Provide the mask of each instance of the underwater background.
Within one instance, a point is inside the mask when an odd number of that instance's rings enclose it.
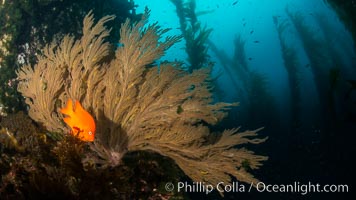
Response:
[[[0,148],[2,155],[0,165],[2,180],[0,188],[0,199],[27,198],[32,199],[45,194],[54,194],[65,191],[63,198],[78,199],[100,197],[100,192],[104,193],[103,199],[313,199],[342,198],[354,194],[354,175],[356,120],[356,62],[354,21],[343,7],[333,1],[315,0],[149,0],[92,2],[78,1],[76,5],[65,1],[54,1],[56,5],[40,0],[36,4],[20,1],[10,4],[5,0],[1,3],[11,9],[1,11],[0,16],[13,11],[10,18],[2,17],[2,24],[22,22],[12,29],[0,29],[2,40],[0,47],[10,49],[0,51],[1,81],[1,140]],[[96,19],[106,15],[113,14],[118,16],[108,26],[113,26],[108,40],[118,47],[125,47],[118,39],[120,25],[127,17],[136,22],[148,8],[149,12],[148,24],[157,23],[158,27],[172,29],[163,36],[182,35],[181,39],[165,52],[163,56],[150,64],[160,66],[175,61],[189,74],[197,70],[211,67],[210,77],[213,102],[240,103],[227,111],[228,115],[217,124],[205,123],[215,135],[224,130],[240,127],[240,131],[262,129],[258,131],[259,138],[269,137],[266,141],[257,145],[247,143],[244,147],[268,158],[259,169],[251,169],[248,162],[241,165],[257,179],[267,184],[276,185],[296,184],[348,185],[348,192],[309,192],[303,195],[301,191],[287,192],[259,192],[255,189],[251,192],[225,192],[223,197],[216,191],[206,195],[204,191],[189,191],[170,194],[164,186],[168,182],[187,182],[193,185],[192,177],[185,175],[169,158],[143,153],[132,153],[124,157],[125,167],[99,172],[91,169],[77,172],[79,179],[69,170],[71,180],[62,185],[63,179],[49,181],[43,177],[25,179],[33,171],[20,169],[33,166],[20,160],[22,152],[7,131],[21,121],[31,130],[18,128],[16,137],[20,144],[25,142],[20,132],[37,132],[43,134],[59,146],[53,151],[64,159],[77,160],[76,153],[63,150],[76,141],[61,142],[60,136],[33,122],[27,116],[28,108],[24,103],[24,99],[16,90],[18,82],[15,72],[23,64],[36,64],[37,50],[54,39],[58,39],[69,33],[77,36],[85,13],[92,9]],[[118,181],[122,190],[102,189],[94,182],[106,182],[113,177],[117,177],[112,182]],[[51,143],[42,144],[42,140],[37,142],[41,147],[33,156],[41,155],[48,163],[57,163],[42,152],[49,151]],[[61,9],[58,19],[59,28],[52,22],[55,18],[47,18],[50,9]],[[39,165],[55,178],[58,171]],[[15,39],[5,46],[6,36],[12,34]],[[18,167],[20,175],[13,175],[13,161]],[[52,185],[47,188],[43,186],[31,186],[32,182]],[[355,9],[356,3],[350,0],[347,8]],[[40,29],[26,28],[26,23],[32,23]],[[86,188],[71,185],[90,183]],[[25,31],[39,37],[27,38]],[[72,169],[76,163],[58,169]],[[184,108],[178,106],[177,113],[185,112]],[[97,193],[89,193],[92,187],[97,188]],[[137,193],[137,195],[119,195],[125,193]],[[31,40],[29,48],[24,45]]]
[[[217,99],[230,102],[240,102],[239,106],[230,111],[228,117],[219,126],[226,127],[240,126],[244,129],[263,127],[262,135],[270,137],[265,143],[254,148],[260,153],[269,156],[268,160],[257,173],[260,179],[269,183],[278,184],[317,182],[321,184],[343,183],[354,186],[352,179],[355,148],[354,142],[356,130],[356,92],[352,92],[356,78],[356,67],[355,44],[349,27],[344,23],[352,19],[352,16],[338,15],[332,2],[317,0],[312,1],[274,0],[259,1],[247,0],[232,1],[197,0],[194,7],[197,18],[202,27],[210,30],[208,39],[206,39],[208,60],[214,63],[212,76],[216,77],[215,94]],[[140,5],[137,10],[143,9],[145,5],[152,10],[150,20],[158,22],[160,26],[173,28],[172,32],[180,33],[179,19],[176,15],[177,8],[172,4],[164,4],[160,1],[135,1]],[[231,196],[243,199],[281,199],[313,199],[338,197],[346,194],[309,194],[304,196],[293,193],[281,194],[247,194],[238,193]],[[185,40],[171,48],[163,59],[189,60],[185,51]],[[348,1],[350,10],[355,7],[355,1]]]

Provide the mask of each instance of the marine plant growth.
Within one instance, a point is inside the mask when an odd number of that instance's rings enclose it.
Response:
[[[0,99],[0,114],[12,113],[21,110],[25,110],[25,105],[21,96],[16,90],[17,81],[15,71],[25,64],[34,64],[39,50],[56,38],[58,39],[69,33],[78,37],[81,33],[81,22],[84,16],[91,10],[98,17],[115,14],[117,17],[110,24],[112,34],[106,39],[112,42],[118,41],[120,25],[127,18],[134,20],[140,20],[140,15],[135,12],[136,5],[133,0],[91,0],[93,1],[81,0],[74,1],[68,0],[55,1],[41,0],[28,1],[18,0],[4,0],[0,2]]]
[[[208,46],[206,43],[210,34],[213,30],[204,26],[203,28],[198,20],[196,13],[196,4],[195,0],[184,1],[178,0],[170,0],[176,8],[177,15],[179,19],[180,29],[185,40],[186,46],[185,50],[187,54],[189,64],[186,70],[190,72],[190,73],[195,70],[203,67],[209,64]]]
[[[258,155],[240,146],[246,143],[259,144],[267,139],[254,138],[259,130],[239,132],[238,128],[224,131],[213,140],[208,126],[214,125],[227,115],[226,110],[235,104],[213,102],[209,78],[210,68],[204,68],[188,73],[177,63],[164,62],[159,64],[155,63],[169,47],[179,40],[180,36],[169,36],[161,40],[167,29],[160,29],[157,24],[146,25],[147,13],[140,22],[131,25],[129,19],[124,23],[120,31],[120,43],[115,52],[111,52],[110,44],[104,40],[110,33],[103,25],[115,17],[107,16],[94,23],[94,16],[90,13],[84,18],[82,38],[77,39],[67,34],[61,41],[55,41],[45,47],[37,58],[39,62],[34,66],[26,65],[17,72],[20,81],[18,89],[24,97],[29,108],[29,117],[46,128],[46,136],[58,142],[48,148],[55,152],[62,164],[74,155],[76,160],[80,160],[80,172],[100,171],[106,174],[111,170],[122,167],[126,155],[142,151],[155,152],[163,156],[171,158],[183,172],[193,180],[213,184],[220,182],[230,183],[232,176],[241,181],[250,183],[257,181],[249,170],[258,169],[267,157]],[[68,99],[79,101],[85,110],[92,115],[96,123],[96,133],[94,142],[83,142],[69,136],[70,130],[63,121],[64,116],[60,113],[60,109],[64,108]],[[72,184],[80,180],[73,175]],[[80,191],[70,190],[75,194],[80,194]]]

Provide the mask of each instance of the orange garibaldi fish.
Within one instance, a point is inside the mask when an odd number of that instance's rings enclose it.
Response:
[[[71,134],[83,141],[90,142],[94,141],[95,133],[96,129],[95,122],[92,116],[85,110],[83,108],[79,102],[80,101],[75,101],[75,106],[73,109],[73,103],[72,99],[69,99],[65,108],[63,108],[59,111],[63,114],[67,115],[68,116],[64,118],[64,122],[72,129]]]

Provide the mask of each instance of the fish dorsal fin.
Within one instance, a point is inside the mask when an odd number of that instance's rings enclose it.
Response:
[[[66,107],[61,109],[60,112],[63,114],[67,115],[71,115],[73,112],[73,104],[72,99],[68,99],[68,101]]]

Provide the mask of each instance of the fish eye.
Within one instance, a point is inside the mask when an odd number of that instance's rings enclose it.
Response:
[[[87,133],[90,135],[92,135],[92,132],[90,131]]]

